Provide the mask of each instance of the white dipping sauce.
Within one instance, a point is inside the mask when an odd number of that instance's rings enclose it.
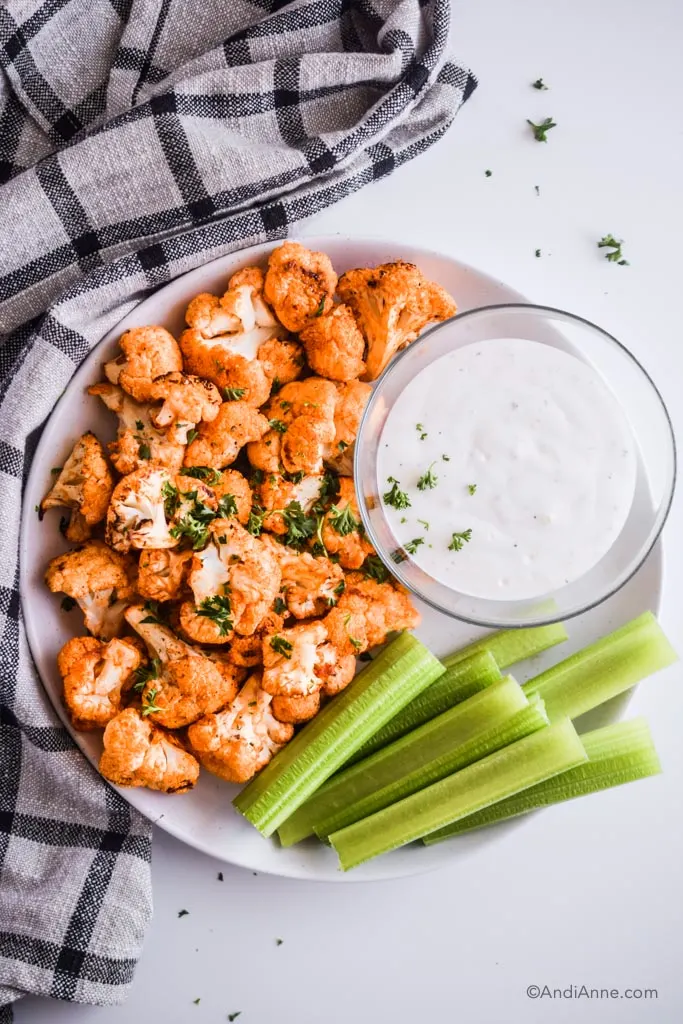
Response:
[[[388,520],[400,546],[422,538],[411,557],[429,575],[461,593],[487,599],[510,600],[540,597],[583,575],[603,557],[622,530],[634,498],[637,464],[635,441],[622,409],[599,375],[581,360],[549,345],[518,339],[499,339],[468,345],[443,356],[420,372],[402,392],[388,415],[380,440],[378,467],[380,495],[390,490],[389,476],[395,478],[411,500],[410,508],[399,510],[383,503]],[[432,464],[437,486],[419,491],[416,483]],[[449,550],[453,533],[472,532],[458,551]]]

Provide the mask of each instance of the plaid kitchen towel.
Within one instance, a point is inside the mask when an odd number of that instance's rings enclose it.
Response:
[[[22,482],[39,429],[81,359],[114,324],[154,288],[203,262],[259,241],[281,238],[303,219],[391,172],[440,137],[476,84],[468,70],[446,58],[450,0],[193,0],[6,0],[0,7],[0,397],[0,650],[0,1007],[29,992],[100,1004],[121,1002],[130,983],[151,909],[149,876],[150,825],[97,776],[75,748],[45,698],[29,656],[18,599],[18,529]]]

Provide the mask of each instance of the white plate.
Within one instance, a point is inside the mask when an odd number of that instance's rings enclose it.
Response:
[[[98,399],[86,395],[85,387],[101,378],[101,364],[113,356],[120,333],[136,325],[160,323],[177,335],[183,326],[183,314],[188,301],[200,291],[222,292],[230,275],[242,266],[262,260],[276,243],[269,243],[218,259],[168,284],[140,304],[99,344],[78,369],[46,425],[31,467],[24,501],[21,541],[21,598],[31,652],[50,699],[83,753],[96,765],[102,747],[99,735],[74,732],[61,704],[61,685],[56,665],[57,652],[69,637],[83,632],[79,610],[66,613],[60,609],[60,596],[50,594],[42,581],[47,561],[67,547],[58,530],[59,510],[48,513],[40,524],[34,510],[49,487],[52,467],[61,465],[77,438],[90,428],[105,442],[114,436],[114,416],[106,411]],[[412,844],[343,875],[338,869],[334,852],[312,841],[284,851],[275,840],[264,840],[230,805],[237,788],[203,772],[197,788],[188,795],[173,797],[139,789],[119,789],[120,794],[147,817],[180,840],[222,860],[259,871],[299,878],[350,881],[396,877],[430,870],[455,858],[473,856],[481,843],[504,842],[505,828],[486,831],[428,848]],[[506,285],[447,256],[399,243],[329,237],[305,239],[306,244],[329,254],[338,273],[356,266],[372,265],[398,258],[413,261],[454,295],[461,310],[484,305],[527,300]],[[516,677],[524,679],[646,609],[658,610],[662,576],[661,552],[658,546],[639,573],[610,601],[569,623],[570,642],[538,659],[534,666],[521,666]],[[452,651],[482,632],[422,605],[423,623],[416,633],[438,656]]]

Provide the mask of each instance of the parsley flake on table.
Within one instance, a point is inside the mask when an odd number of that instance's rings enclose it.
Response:
[[[540,196],[540,186],[535,184],[534,189],[537,196]]]
[[[277,946],[281,946],[283,944],[283,940],[280,938],[276,938],[275,942]]]
[[[418,547],[424,543],[424,539],[420,537],[421,538],[415,538],[404,545],[405,550],[410,554],[415,554]]]
[[[185,909],[181,909],[178,913],[178,918],[180,918],[184,916],[187,916],[190,912]]]
[[[420,423],[416,423],[416,429],[420,436],[421,441],[425,440],[428,436],[427,431],[426,433],[424,426]]]
[[[391,476],[387,478],[387,482],[392,485],[390,490],[384,493],[383,498],[384,503],[393,507],[399,510],[410,507],[411,503],[409,498],[406,492],[401,490],[399,481],[395,478]]]
[[[550,116],[539,124],[536,124],[527,118],[527,124],[529,124],[532,130],[535,140],[539,142],[547,142],[547,132],[558,125],[554,122]]]
[[[227,1014],[227,1019],[229,1022],[233,1022],[238,1017],[241,1015],[241,1011],[237,1011]]]
[[[193,1002],[195,1006],[199,1006],[199,1004],[201,999],[201,995],[199,999],[193,999],[192,1002]]]
[[[472,533],[472,529],[468,529],[459,533],[453,532],[451,541],[448,546],[448,549],[456,552],[462,550],[464,544],[470,541]]]
[[[197,615],[211,619],[217,625],[220,636],[225,636],[232,630],[233,626],[231,615],[231,605],[229,597],[225,595],[216,595],[205,598],[198,607]]]
[[[467,487],[468,491],[471,496],[475,494],[477,489],[477,484],[468,484]]]
[[[293,644],[280,635],[276,635],[270,638],[270,647],[277,653],[290,660],[293,650]]]
[[[542,78],[539,78],[532,83],[532,87],[537,90],[541,90],[546,91],[548,90],[548,86],[544,82]]]
[[[450,456],[449,456],[446,454],[442,454],[441,459],[446,462],[450,461]]]
[[[622,250],[623,240],[617,240],[613,235],[609,234],[604,236],[597,244],[598,248],[608,248],[613,250],[604,254],[606,259],[611,262],[614,262],[621,266],[630,265],[628,261],[623,256]]]
[[[428,531],[430,525],[428,521],[421,519],[417,519],[417,522],[426,530],[424,531]]]
[[[432,489],[436,487],[438,482],[438,476],[433,471],[433,466],[437,463],[433,462],[425,473],[418,479],[417,488],[421,491],[428,489]]]
[[[492,170],[488,169],[486,169],[485,171],[485,175],[488,179],[489,178],[492,176]]]
[[[343,509],[339,509],[336,505],[332,505],[328,513],[330,526],[341,536],[347,536],[359,527],[360,523],[353,515],[349,504]]]
[[[536,258],[540,258],[541,256],[541,251],[540,249],[536,249],[535,252],[535,256]]]

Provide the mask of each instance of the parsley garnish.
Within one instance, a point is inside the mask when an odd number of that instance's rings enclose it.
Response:
[[[164,501],[164,511],[167,520],[171,519],[178,510],[180,503],[180,494],[178,488],[173,485],[169,481],[165,481],[162,487],[162,497]]]
[[[344,509],[339,509],[336,505],[332,505],[329,511],[329,523],[340,536],[347,536],[359,527],[360,523],[354,516],[351,510],[351,506],[347,505]]]
[[[405,550],[410,554],[415,554],[418,547],[424,543],[424,538],[416,538],[409,542],[404,545]]]
[[[535,185],[534,188],[537,196],[540,196],[540,187],[539,185]]]
[[[278,419],[269,419],[269,425],[271,429],[281,434],[287,431],[288,427],[282,420]]]
[[[180,918],[189,914],[189,911],[188,911],[184,909],[178,912],[178,917]]]
[[[218,500],[217,515],[218,518],[229,518],[237,514],[238,511],[235,497],[230,494],[226,494]]]
[[[193,1000],[193,1004],[195,1005],[199,1005],[200,1003],[200,998],[196,998],[198,999]]]
[[[325,309],[326,297],[327,296],[323,296],[320,301],[320,303],[316,311],[313,315],[316,319],[317,318],[323,315]]]
[[[536,258],[540,258],[541,256],[541,251],[540,249],[536,249],[535,252],[535,256]]]
[[[144,429],[144,425],[143,421],[138,419],[135,422],[136,429],[140,431]]]
[[[270,513],[257,505],[253,505],[245,528],[254,536],[260,536],[263,529],[263,524],[265,517]]]
[[[218,627],[220,636],[225,636],[233,627],[233,623],[231,617],[231,606],[229,597],[226,595],[216,595],[205,598],[198,607],[198,615],[213,620]]]
[[[435,488],[438,482],[438,476],[433,473],[433,467],[436,463],[432,463],[424,474],[418,479],[417,486],[420,491],[422,491]]]
[[[143,607],[148,614],[145,618],[141,620],[140,624],[146,624],[165,625],[162,613],[159,607],[159,603],[155,601],[146,601]]]
[[[544,83],[542,78],[538,78],[537,80],[532,83],[532,87],[537,90],[542,90],[547,91],[548,89],[547,85]]]
[[[219,483],[221,478],[221,472],[211,467],[203,466],[197,466],[193,467],[182,467],[179,474],[202,480],[211,485]]]
[[[311,508],[311,512],[315,514],[320,514],[324,509],[327,503],[335,501],[339,493],[340,489],[339,477],[335,471],[327,470],[324,475],[321,483],[317,500]]]
[[[141,443],[138,448],[138,455],[141,459],[148,460],[151,458],[151,450],[149,444],[145,443]]]
[[[366,577],[373,579],[380,583],[385,582],[389,577],[389,572],[381,561],[377,555],[368,555],[360,569]]]
[[[148,716],[153,713],[163,710],[162,707],[155,704],[155,700],[158,694],[157,688],[153,688],[148,691],[143,700],[141,713],[143,718]]]
[[[292,406],[291,402],[287,400],[281,400],[279,403],[281,409],[284,412],[291,410]]]
[[[161,664],[159,658],[154,658],[149,666],[142,666],[135,670],[134,675],[135,681],[132,688],[137,692],[141,692],[149,681],[158,678],[161,668]]]
[[[422,525],[426,532],[427,531],[428,531],[430,525],[428,521],[421,519],[417,519],[417,522],[421,525]]]
[[[293,644],[288,641],[283,637],[279,635],[276,635],[270,638],[270,646],[274,651],[288,659],[290,658],[293,650]]]
[[[276,614],[281,615],[287,611],[287,607],[286,603],[282,597],[277,596],[274,601],[273,605],[273,609]]]
[[[299,471],[292,473],[284,471],[282,475],[284,479],[296,485],[301,483],[305,476],[305,471]],[[274,483],[274,478],[270,481]]]
[[[227,1015],[227,1018],[229,1022],[233,1022],[235,1019],[241,1015],[241,1011],[236,1011]],[[255,871],[254,874],[256,874]]]
[[[477,484],[468,484],[467,487],[469,493],[472,497],[476,492],[477,488]]]
[[[337,444],[337,447],[341,453],[342,452],[349,447],[349,444],[345,441],[344,440],[340,440]]]
[[[191,428],[187,434],[187,443],[188,445],[193,442],[198,435],[198,430],[195,428]]]
[[[420,440],[422,441],[426,439],[428,435],[422,423],[416,423],[416,429],[420,435]]]
[[[315,517],[307,515],[298,501],[291,501],[281,512],[287,531],[284,538],[284,543],[289,546],[296,547],[301,547],[305,541],[316,533],[317,522]]]
[[[472,533],[472,529],[468,529],[460,533],[454,532],[452,535],[452,539],[448,546],[448,549],[456,552],[462,550],[463,544],[470,541]]]
[[[355,650],[359,650],[362,646],[362,641],[354,637],[349,635],[348,638],[350,643],[351,643]]]
[[[58,474],[62,471],[63,467],[52,467],[50,471],[52,475],[56,475]]]
[[[628,261],[623,258],[622,247],[624,241],[615,239],[613,235],[609,234],[604,236],[597,244],[599,248],[609,248],[613,251],[605,253],[605,257],[609,262],[614,262],[621,266],[630,265]]]
[[[552,120],[553,119],[549,117],[539,124],[536,124],[527,118],[527,122],[531,127],[535,140],[541,142],[547,142],[547,131],[557,126]]]
[[[446,454],[442,454],[442,457],[441,455],[442,460],[447,462],[450,461],[450,456],[449,456]]]
[[[69,596],[65,596],[62,600],[60,605],[63,610],[67,612],[71,611],[76,605],[77,601],[73,598]]]
[[[222,389],[222,396],[226,402],[236,401],[242,399],[246,393],[246,388],[234,388],[226,387]]]
[[[492,171],[489,169],[488,168],[485,172],[485,176],[489,179],[492,175]]]
[[[263,483],[265,476],[264,471],[260,469],[254,469],[251,475],[249,483],[252,487],[257,486]]]
[[[391,489],[383,494],[383,499],[384,503],[400,510],[411,506],[410,500],[406,492],[400,490],[400,485],[398,480],[391,476],[387,478],[387,482],[392,485]]]
[[[276,940],[275,941],[277,946],[279,946],[283,944],[283,940],[280,938],[276,938]]]
[[[216,512],[198,500],[197,491],[192,491],[183,495],[186,499],[193,502],[192,506],[170,529],[170,535],[176,539],[187,538],[191,543],[193,550],[201,550],[208,541],[210,523],[216,518]]]

